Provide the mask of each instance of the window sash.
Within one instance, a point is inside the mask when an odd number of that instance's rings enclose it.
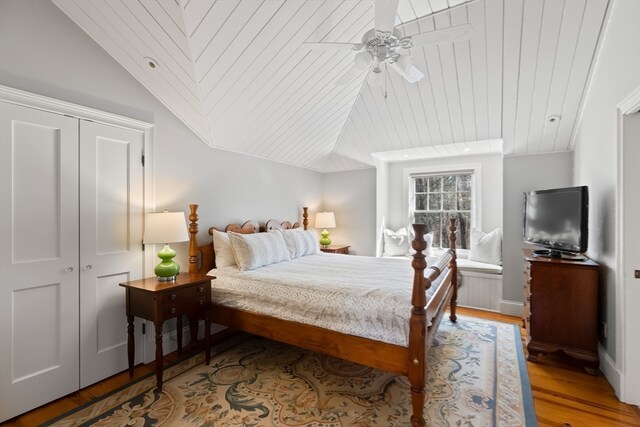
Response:
[[[474,171],[465,170],[453,172],[440,172],[429,174],[417,174],[411,176],[411,196],[409,213],[413,222],[417,222],[416,217],[423,217],[420,221],[429,224],[428,216],[437,217],[437,226],[432,223],[432,227],[440,236],[434,235],[434,247],[449,247],[449,218],[458,215],[456,247],[466,249],[470,246],[470,225],[474,216],[474,208],[473,201],[475,188],[474,183]],[[457,177],[466,175],[470,178],[465,182],[461,182]],[[457,209],[461,204],[468,205],[468,209]],[[445,183],[446,178],[455,178],[454,182]],[[452,209],[452,198],[456,209]],[[431,180],[436,177],[441,179],[437,181]],[[445,210],[445,204],[450,205]]]

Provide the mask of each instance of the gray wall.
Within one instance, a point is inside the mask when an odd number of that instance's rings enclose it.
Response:
[[[618,105],[635,90],[640,87],[640,2],[631,0],[616,0],[611,7],[610,18],[597,59],[584,105],[582,118],[576,133],[576,147],[574,154],[576,185],[588,185],[590,193],[589,244],[588,255],[601,265],[601,319],[607,322],[608,333],[606,338],[601,335],[600,339],[609,354],[620,370],[625,368],[621,358],[623,335],[620,327],[622,320],[620,306],[616,306],[624,280],[624,273],[617,271],[618,255],[616,251],[616,194],[619,189],[617,156],[618,120],[617,113]],[[614,388],[619,393],[618,381],[605,371]]]
[[[328,211],[334,211],[336,220],[336,229],[329,230],[331,239],[333,244],[346,244],[351,245],[350,252],[357,255],[375,256],[376,232],[376,170],[374,168],[355,171],[328,173],[323,175],[323,208]]]
[[[522,233],[523,225],[522,218],[523,200],[523,193],[527,191],[566,187],[572,186],[572,156],[570,152],[523,156],[505,157],[503,165],[504,181],[503,198],[503,296],[503,300],[523,302],[523,287],[524,283],[523,268],[524,264],[523,259],[522,248],[527,246],[523,241]]]
[[[321,204],[322,177],[320,173],[257,158],[214,149],[207,146],[61,11],[49,1],[26,1],[0,0],[0,84],[149,122],[155,124],[153,146],[155,200],[158,209],[181,210],[188,212],[187,204],[194,203],[200,204],[201,241],[207,240],[206,231],[210,225],[223,226],[230,222],[251,219],[262,221],[272,218],[294,220],[299,219],[302,206],[309,206],[314,213]],[[187,244],[174,245],[182,262],[186,260]]]

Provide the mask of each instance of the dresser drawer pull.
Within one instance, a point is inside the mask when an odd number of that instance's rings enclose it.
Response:
[[[198,287],[198,291],[199,293],[203,293],[204,292],[204,288],[205,287],[202,286]]]
[[[175,314],[176,313],[176,309],[177,308],[173,307],[170,309],[170,313],[172,314]]]
[[[176,300],[177,296],[175,293],[172,293],[170,296],[170,299],[173,300],[171,301]]]

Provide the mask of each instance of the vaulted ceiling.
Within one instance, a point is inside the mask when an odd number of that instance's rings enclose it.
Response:
[[[303,42],[360,42],[363,34],[374,26],[374,1],[366,0],[52,0],[60,8],[209,146],[253,155],[324,172],[365,168],[374,165],[373,152],[380,158],[393,161],[415,155],[433,157],[495,152],[514,155],[571,150],[573,134],[609,0],[399,0],[396,23],[404,36],[470,23],[474,30],[470,39],[411,49],[414,63],[426,77],[411,85],[393,71],[385,74],[385,85],[370,87],[364,70],[347,84],[339,86],[334,83],[354,66],[354,52],[341,50],[312,50],[304,47]]]

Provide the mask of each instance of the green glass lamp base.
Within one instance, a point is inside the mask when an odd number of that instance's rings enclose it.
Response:
[[[158,280],[162,282],[169,281],[174,281],[179,272],[180,268],[179,264],[172,260],[177,253],[166,244],[163,249],[159,251],[157,255],[162,261],[155,267],[154,272],[158,278]]]
[[[323,247],[328,247],[331,243],[331,241],[329,237],[329,233],[325,228],[321,233],[321,238],[319,241],[320,245]]]

